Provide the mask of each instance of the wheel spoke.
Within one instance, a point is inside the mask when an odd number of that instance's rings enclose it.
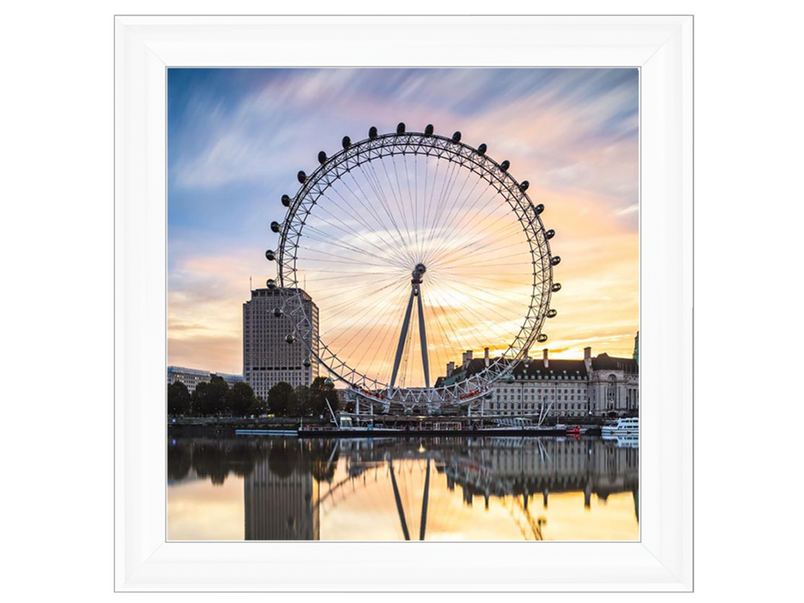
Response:
[[[543,295],[551,281],[549,248],[542,224],[516,182],[491,159],[469,147],[437,135],[397,134],[366,139],[327,160],[305,184],[289,210],[280,241],[280,277],[305,288],[319,308],[318,359],[336,375],[350,383],[387,394],[392,401],[408,405],[446,400],[461,404],[477,395],[478,388],[490,385],[505,369],[496,358],[488,370],[447,387],[434,385],[449,361],[459,362],[462,351],[488,348],[520,355],[523,343],[534,339],[548,304]]]

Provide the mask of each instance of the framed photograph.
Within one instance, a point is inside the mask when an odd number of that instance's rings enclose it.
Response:
[[[122,591],[691,591],[693,567],[692,395],[693,19],[683,16],[117,16],[115,24],[115,585]]]

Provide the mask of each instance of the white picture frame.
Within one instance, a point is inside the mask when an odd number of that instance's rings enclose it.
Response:
[[[693,237],[693,17],[677,16],[116,16],[115,24],[115,590],[124,591],[692,591],[693,577]],[[171,66],[400,67],[638,67],[640,71],[640,370],[641,388],[640,509],[641,539],[637,542],[454,543],[354,542],[166,542],[166,452],[165,374],[166,366],[166,68]],[[396,43],[371,44],[392,38]]]

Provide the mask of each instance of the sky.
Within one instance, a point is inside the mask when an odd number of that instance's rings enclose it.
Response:
[[[276,266],[264,260],[265,249],[276,249],[278,236],[269,231],[272,219],[282,223],[285,213],[279,197],[296,194],[298,170],[314,171],[320,149],[334,155],[344,134],[358,142],[373,125],[381,132],[392,132],[401,120],[413,132],[433,124],[438,135],[461,131],[464,143],[489,145],[488,156],[511,161],[511,174],[530,183],[529,197],[547,207],[542,217],[557,233],[551,251],[563,258],[553,277],[563,285],[551,304],[559,313],[545,325],[551,357],[580,358],[586,345],[597,353],[631,357],[639,315],[638,170],[638,71],[626,69],[168,69],[168,364],[228,373],[242,374],[242,305],[249,297],[249,277],[257,288],[276,275]],[[383,362],[379,349],[394,349],[409,286],[403,283],[387,313],[379,316],[387,325],[382,335],[356,339],[378,341],[376,348],[348,341],[348,329],[339,334],[332,313],[345,305],[354,313],[368,316],[348,298],[336,299],[330,313],[325,295],[321,294],[322,340],[328,324],[347,356],[372,370],[372,362]],[[458,349],[472,344],[479,353],[485,333],[472,314],[457,314],[455,329],[474,329],[475,336],[445,348],[452,335],[436,323],[428,330],[432,372],[438,376],[446,359],[460,361]],[[457,300],[458,290],[437,289],[449,276],[434,264],[422,287],[426,315],[437,323],[438,306]],[[367,244],[392,235],[369,231],[375,224],[355,210],[355,218],[335,217]],[[513,284],[509,290],[495,289],[501,321],[518,315]],[[494,279],[466,281],[465,305],[489,303],[476,292]],[[304,276],[315,300],[317,281],[325,264],[316,264]],[[470,239],[473,225],[458,223],[455,231]],[[322,251],[311,237],[308,262]],[[514,278],[514,261],[501,272]],[[505,347],[500,341],[488,341],[494,351]],[[507,238],[512,232],[497,231],[487,235]],[[363,296],[363,304],[377,305],[370,296]],[[420,209],[428,195],[417,196]],[[455,188],[456,201],[464,189]]]

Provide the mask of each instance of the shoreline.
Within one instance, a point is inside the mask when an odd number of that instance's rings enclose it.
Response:
[[[475,423],[479,418],[467,418],[444,417],[441,421],[445,423],[466,423],[460,427],[434,428],[432,417],[384,417],[380,424],[379,417],[375,417],[377,424],[373,429],[341,430],[334,429],[330,421],[323,419],[309,419],[304,420],[272,417],[250,418],[215,418],[177,417],[168,419],[168,434],[176,436],[236,436],[238,431],[256,431],[271,432],[286,431],[295,433],[283,435],[313,438],[352,438],[397,437],[402,438],[454,436],[479,437],[503,437],[507,436],[558,437],[565,436],[567,429],[580,426],[584,435],[600,435],[602,424],[609,419],[596,417],[563,422],[559,420],[547,421],[542,429],[506,428],[491,425],[481,428]],[[560,423],[567,428],[555,429],[556,423]],[[250,435],[265,436],[270,434],[246,434],[240,436]],[[302,428],[302,433],[296,433]]]

